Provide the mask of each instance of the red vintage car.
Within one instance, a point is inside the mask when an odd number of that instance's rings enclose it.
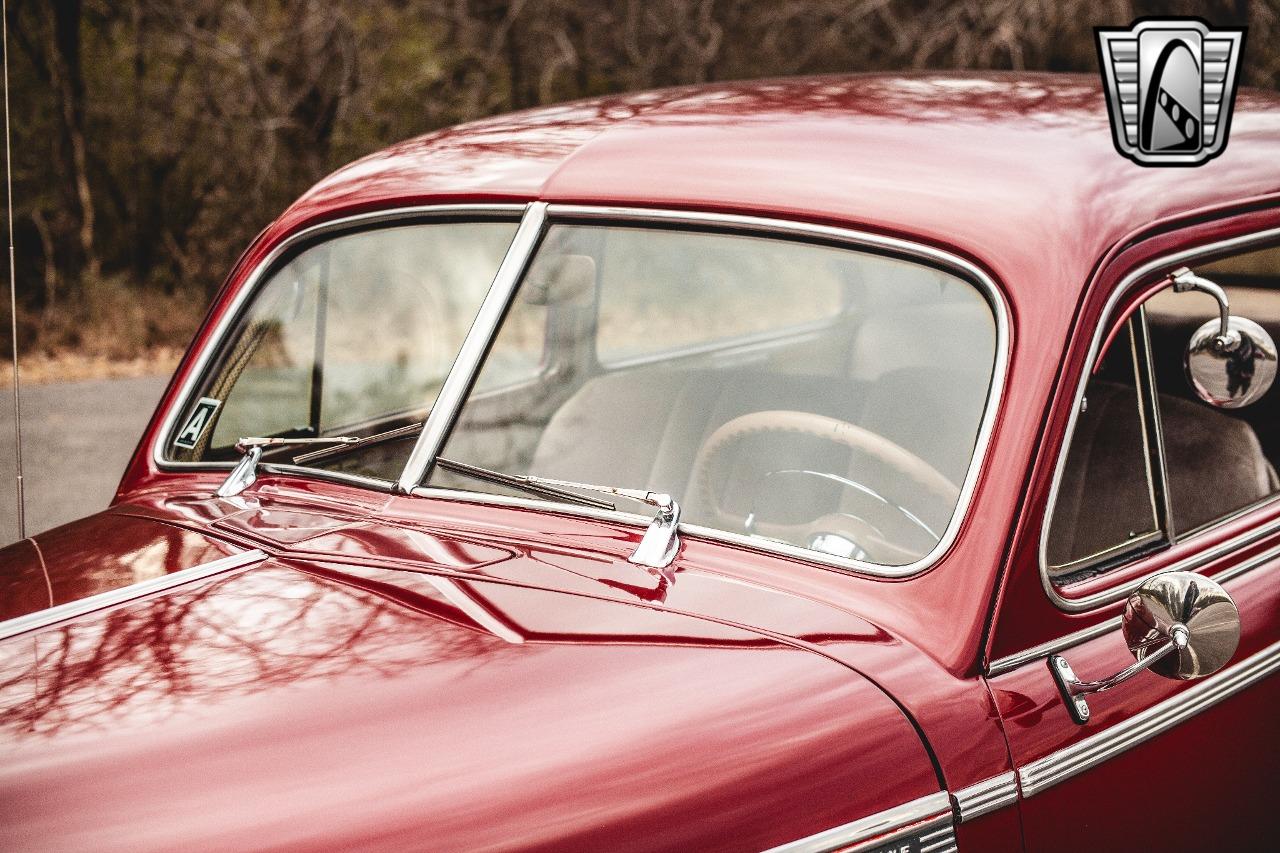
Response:
[[[360,160],[322,181],[265,230],[234,267],[141,441],[109,510],[0,550],[0,849],[871,850],[1262,849],[1271,837],[1280,773],[1280,392],[1269,392],[1280,325],[1280,95],[1241,90],[1224,155],[1196,169],[1143,168],[1117,155],[1096,78],[1050,75],[836,77],[707,86],[598,99],[510,115],[433,133]]]

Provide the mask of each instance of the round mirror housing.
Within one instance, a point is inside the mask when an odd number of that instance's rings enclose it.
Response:
[[[1187,376],[1197,396],[1214,407],[1231,409],[1243,407],[1255,402],[1269,390],[1275,378],[1277,365],[1277,352],[1275,343],[1267,331],[1254,321],[1236,316],[1228,316],[1225,334],[1218,319],[1208,321],[1194,332],[1190,340],[1185,359]]]
[[[1206,676],[1222,668],[1231,658],[1237,647],[1240,634],[1240,617],[1235,603],[1221,585],[1204,576],[1188,572],[1168,572],[1148,579],[1129,596],[1123,618],[1123,635],[1131,652],[1140,664],[1149,654],[1161,651],[1160,658],[1149,665],[1150,671],[1169,678],[1187,680]],[[1173,651],[1162,651],[1170,645]]]

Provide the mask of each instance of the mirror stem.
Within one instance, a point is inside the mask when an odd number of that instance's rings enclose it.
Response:
[[[1208,294],[1218,302],[1220,317],[1219,345],[1223,351],[1230,351],[1240,344],[1239,336],[1230,330],[1229,325],[1230,308],[1229,299],[1223,288],[1211,281],[1197,275],[1186,266],[1171,272],[1170,277],[1175,294],[1197,290]]]
[[[1128,680],[1170,654],[1188,648],[1190,636],[1188,629],[1183,624],[1173,624],[1163,644],[1156,650],[1145,655],[1127,668],[1107,678],[1094,681],[1082,681],[1077,678],[1069,663],[1061,655],[1052,655],[1049,659],[1049,667],[1075,722],[1082,725],[1088,721],[1090,714],[1089,706],[1085,697],[1090,694],[1104,692]]]

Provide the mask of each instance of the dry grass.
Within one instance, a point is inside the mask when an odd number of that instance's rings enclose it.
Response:
[[[167,347],[159,347],[129,359],[115,359],[99,355],[71,352],[54,355],[39,353],[21,360],[21,379],[23,386],[98,379],[126,378],[170,374],[176,367],[184,350]],[[10,388],[12,384],[12,372],[7,365],[0,372],[0,388]]]
[[[173,370],[204,315],[204,298],[183,293],[165,294],[130,285],[117,276],[84,284],[77,299],[65,299],[51,311],[38,312],[19,309],[19,334],[23,383],[44,384],[55,382],[168,374]],[[6,363],[9,358],[8,311],[0,311],[3,328],[0,339],[5,345],[0,353]],[[10,387],[13,379],[7,364],[0,366],[0,387]]]

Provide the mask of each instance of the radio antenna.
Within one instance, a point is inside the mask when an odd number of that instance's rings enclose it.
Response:
[[[18,339],[15,252],[14,248],[13,203],[9,90],[7,20],[7,0],[0,0],[0,11],[3,46],[3,82],[7,213],[10,311],[11,315],[14,424],[16,476],[17,522],[19,540],[25,539],[25,518],[21,420],[21,402]]]

